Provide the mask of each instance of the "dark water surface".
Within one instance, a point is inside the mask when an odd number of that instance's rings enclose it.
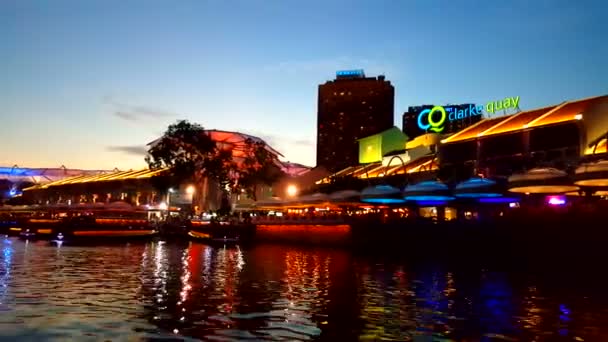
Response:
[[[388,257],[359,255],[346,250],[315,249],[286,246],[259,245],[245,249],[213,247],[196,243],[171,244],[163,242],[87,247],[53,247],[44,242],[29,242],[0,238],[0,339],[5,340],[24,340],[133,341],[163,338],[197,339],[214,341],[245,340],[315,340],[338,341],[361,340],[438,341],[608,341],[608,311],[604,263],[600,260],[588,260],[585,264],[587,271],[561,269],[558,259],[552,267],[531,269],[525,266],[493,270],[483,266],[414,261],[398,261]]]

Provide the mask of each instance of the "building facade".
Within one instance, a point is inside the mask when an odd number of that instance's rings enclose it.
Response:
[[[358,139],[384,131],[393,127],[394,117],[394,86],[382,76],[366,78],[362,70],[338,72],[335,80],[319,85],[318,94],[317,139],[317,166],[322,166],[332,173],[358,163]]]
[[[465,128],[482,120],[482,115],[475,110],[470,109],[478,107],[474,104],[461,104],[459,105],[446,105],[442,106],[446,112],[445,122],[439,127],[443,128],[440,133],[445,134],[453,134]],[[429,133],[429,128],[431,128],[429,124],[429,115],[435,106],[433,105],[421,105],[419,106],[410,106],[406,112],[402,115],[402,131],[411,139]],[[434,122],[442,122],[441,113],[437,111],[431,114]]]
[[[225,199],[218,183],[206,177],[198,184],[174,184],[165,174],[164,169],[150,170],[139,170],[117,171],[98,174],[74,176],[43,184],[39,184],[24,190],[23,196],[27,203],[36,204],[67,204],[124,202],[134,205],[147,205],[152,206],[181,204],[185,201],[189,203],[195,213],[219,210]],[[302,165],[279,161],[281,154],[260,138],[242,133],[217,130],[208,130],[204,132],[215,142],[218,147],[231,153],[233,162],[240,167],[245,158],[252,153],[248,141],[262,143],[271,156],[279,174],[296,176],[305,172],[310,169]],[[272,197],[272,187],[260,185],[256,189],[256,194],[258,198]],[[232,206],[248,200],[245,193],[234,193],[229,199]],[[159,140],[155,140],[148,145],[156,144]]]
[[[608,136],[608,95],[585,99],[565,102],[547,107],[525,111],[511,115],[485,119],[443,140],[439,148],[440,163],[446,172],[453,175],[460,174],[467,178],[471,173],[482,174],[487,177],[505,177],[537,167],[552,167],[564,170],[571,170],[582,160],[595,158],[606,154],[606,140]]]

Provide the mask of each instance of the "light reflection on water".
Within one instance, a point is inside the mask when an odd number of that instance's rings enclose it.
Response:
[[[432,264],[415,264],[354,255],[348,251],[277,246],[256,246],[248,249],[216,247],[195,243],[173,244],[162,242],[90,247],[53,247],[44,242],[24,242],[13,239],[0,239],[0,338],[50,340],[144,340],[154,337],[186,337],[205,340],[369,340],[427,341],[440,339],[453,341],[528,340],[544,341],[605,340],[608,320],[605,293],[587,289],[587,280],[565,289],[559,284],[539,280],[536,276],[470,269],[452,269]]]

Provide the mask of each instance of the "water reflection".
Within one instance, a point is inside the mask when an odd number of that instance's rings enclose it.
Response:
[[[243,250],[237,247],[211,246],[195,243],[173,244],[162,242],[116,246],[80,247],[52,247],[45,243],[3,239],[0,248],[0,337],[35,339],[121,340],[126,336],[142,339],[161,336],[186,337],[204,340],[378,340],[421,341],[441,340],[456,341],[529,340],[539,341],[606,340],[608,316],[604,286],[597,284],[601,277],[563,282],[564,274],[555,279],[531,274],[482,270],[473,266],[459,269],[438,264],[409,263],[354,255],[347,251],[262,245]]]
[[[8,290],[8,286],[10,277],[11,267],[11,262],[13,250],[12,247],[12,241],[8,239],[2,239],[2,259],[0,263],[0,311],[5,311],[10,310],[6,303],[8,301],[6,297]]]

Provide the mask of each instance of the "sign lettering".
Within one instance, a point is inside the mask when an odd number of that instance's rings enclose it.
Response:
[[[451,122],[452,121],[461,120],[470,117],[481,115],[484,109],[484,106],[479,106],[469,105],[469,107],[464,109],[459,107],[443,106],[435,106],[431,109],[426,109],[419,113],[417,120],[418,127],[425,131],[432,131],[436,133],[440,133],[444,130],[446,120]],[[508,97],[502,100],[488,102],[485,106],[486,113],[493,113],[499,110],[511,108],[518,108],[520,96],[516,97]]]

